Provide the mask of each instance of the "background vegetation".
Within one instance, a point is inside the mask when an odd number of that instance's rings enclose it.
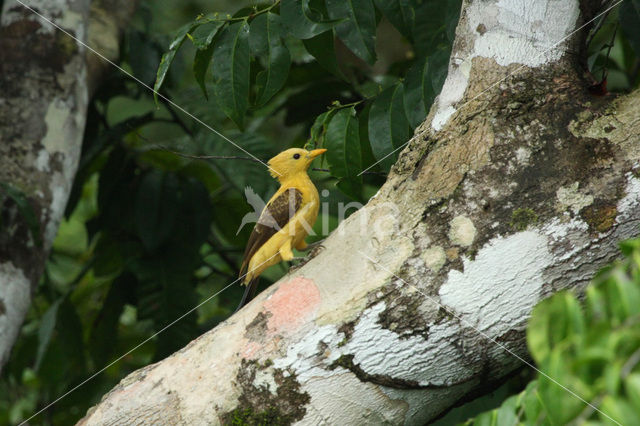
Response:
[[[425,117],[446,76],[449,55],[461,0],[352,0],[284,0],[260,4],[235,1],[169,0],[143,2],[122,44],[121,66],[163,94],[155,100],[151,92],[114,69],[90,103],[82,155],[74,189],[31,309],[0,385],[0,423],[17,423],[59,397],[235,280],[250,225],[237,232],[242,216],[252,210],[244,198],[246,185],[265,199],[276,189],[263,164],[245,159],[214,159],[207,156],[248,156],[167,101],[165,96],[263,161],[291,146],[324,146],[330,150],[312,178],[328,191],[329,212],[322,212],[315,228],[326,222],[336,227],[338,201],[366,201],[381,185],[397,154],[386,156],[403,145]],[[613,378],[625,366],[637,337],[638,312],[627,302],[640,291],[637,241],[624,245],[629,260],[597,279],[603,282],[588,294],[585,314],[571,294],[558,295],[537,308],[528,334],[532,356],[541,368],[584,396],[624,414],[629,407],[638,409],[638,380],[635,364],[620,381]],[[169,355],[229,316],[243,292],[238,284],[198,308],[34,419],[33,424],[73,424],[127,373]],[[625,92],[637,86],[640,80],[640,0],[627,0],[598,24],[590,37],[588,64],[596,84],[606,73],[609,91]],[[593,416],[577,411],[581,406],[541,377],[496,411],[476,417],[476,424],[491,424],[502,418],[561,423],[569,416]],[[448,425],[500,404],[508,395],[521,391],[532,375],[526,370],[493,394],[452,412],[440,422]],[[279,278],[287,269],[281,265],[264,274],[263,286]],[[559,401],[576,409],[566,413],[555,408]],[[602,84],[591,88],[593,96],[604,95]],[[6,191],[5,195],[19,202],[21,193]],[[563,349],[573,353],[571,359],[557,356]],[[358,174],[382,159],[364,175]]]

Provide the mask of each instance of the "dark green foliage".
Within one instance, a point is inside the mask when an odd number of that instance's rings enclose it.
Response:
[[[630,44],[634,50],[636,55],[640,57],[640,0],[624,0],[621,5],[619,14],[621,27]]]
[[[256,99],[255,104],[259,106],[264,104],[268,101],[282,88],[286,81],[291,63],[291,58],[288,49],[283,43],[281,37],[281,30],[280,15],[269,12],[256,17],[251,25],[250,42],[253,53],[264,59],[264,70],[259,72],[256,77]]]
[[[326,158],[332,175],[339,178],[351,177],[349,178],[357,179],[361,170],[361,158],[358,121],[356,116],[354,107],[349,108],[341,108],[332,116],[326,129],[323,147],[327,148]]]
[[[178,190],[179,184],[177,178],[172,174],[154,170],[148,173],[142,178],[136,195],[135,212],[136,231],[147,250],[153,251],[171,235],[180,204]]]
[[[213,59],[214,91],[221,109],[241,128],[243,127],[245,113],[248,107],[249,99],[250,54],[249,43],[249,25],[245,22],[240,22],[229,25],[220,36],[220,42],[214,46]]]
[[[59,308],[64,298],[60,298],[54,302],[44,314],[42,318],[38,332],[38,349],[34,368],[37,372],[41,363],[42,359],[48,348],[56,324]]]
[[[384,15],[407,39],[412,40],[412,30],[415,17],[415,10],[410,0],[375,0],[375,5]]]
[[[636,0],[623,0],[618,7],[613,8],[609,13],[597,20],[593,31],[589,34],[588,67],[596,83],[606,79],[606,90],[614,92],[630,91],[640,83],[640,37],[638,29],[640,24],[640,2]]]
[[[224,20],[211,19],[207,22],[199,26],[190,34],[190,38],[194,45],[198,50],[207,50],[212,43],[218,32],[225,24]]]
[[[154,91],[157,92],[160,90],[167,75],[167,73],[173,61],[178,50],[181,46],[190,31],[199,26],[199,22],[193,22],[185,25],[178,30],[173,40],[169,46],[169,50],[163,55],[157,70],[157,75],[154,87]],[[157,95],[156,100],[157,102]]]
[[[310,0],[282,0],[280,8],[283,21],[291,35],[298,39],[308,39],[316,36],[334,27],[335,21],[330,21],[322,12],[326,13],[326,9],[323,11],[313,6],[322,5],[322,2],[313,2]]]
[[[412,130],[406,117],[404,101],[404,86],[401,82],[382,92],[373,103],[369,115],[369,136],[374,157],[382,164],[384,169],[389,169],[397,158],[397,152],[390,156],[393,151],[402,146],[411,136]]]
[[[5,203],[9,204],[7,200],[11,200],[16,207],[19,213],[26,224],[31,234],[32,239],[37,246],[42,246],[42,239],[40,229],[40,223],[33,208],[24,192],[8,183],[0,182],[0,213],[6,208]],[[2,215],[0,214],[0,229],[2,229]]]
[[[520,425],[589,423],[594,424],[637,424],[640,405],[640,238],[621,243],[625,259],[601,271],[586,290],[586,298],[582,303],[571,292],[561,292],[542,302],[534,309],[527,330],[527,339],[529,351],[541,373],[520,394],[510,397],[498,409],[484,413],[465,423],[471,425],[491,425],[516,424]],[[584,401],[589,402],[593,407],[588,406]]]
[[[376,59],[375,44],[375,34],[376,26],[375,11],[372,0],[326,0],[326,6],[329,16],[333,19],[340,22],[336,26],[335,30],[337,35],[345,44],[349,48],[358,56],[366,62],[370,64],[374,63]]]
[[[100,366],[106,365],[112,358],[114,354],[114,348],[112,342],[116,341],[118,337],[118,328],[120,319],[126,304],[134,303],[135,300],[133,292],[137,284],[135,277],[130,273],[123,273],[114,280],[110,286],[100,310],[90,328],[89,351],[95,365]]]
[[[448,0],[444,6],[438,2],[401,0],[385,2],[368,0],[284,0],[278,3],[243,9],[225,19],[217,15],[212,18],[198,18],[178,32],[165,59],[159,67],[157,86],[161,83],[174,48],[178,48],[186,37],[190,38],[196,48],[193,66],[195,77],[203,92],[207,97],[207,65],[213,61],[211,80],[220,109],[242,129],[246,119],[257,120],[261,106],[269,108],[270,101],[287,111],[286,125],[302,123],[308,126],[332,103],[356,105],[354,119],[370,130],[359,137],[350,137],[348,143],[364,145],[364,150],[357,147],[339,149],[343,166],[336,168],[338,154],[331,153],[333,177],[341,181],[346,175],[344,164],[349,163],[348,169],[354,169],[363,163],[363,158],[353,159],[354,152],[372,153],[375,160],[385,159],[374,167],[377,171],[387,171],[397,158],[397,154],[385,157],[408,141],[414,129],[425,117],[446,76],[451,43],[460,8],[460,0]],[[353,66],[339,62],[336,42],[369,64],[376,62],[376,34],[379,21],[383,15],[405,36],[415,59],[389,68],[387,75],[374,81],[369,69],[361,65]],[[324,70],[301,81],[298,74],[311,70],[303,56],[302,45]],[[348,185],[344,183],[336,186],[351,196],[361,191],[365,181],[351,179]],[[289,93],[286,99],[278,100],[278,93]],[[399,78],[406,78],[406,84],[401,82],[388,86]],[[360,113],[371,106],[371,112],[365,116]],[[311,136],[315,144],[318,135],[315,131]]]
[[[334,75],[342,79],[346,79],[338,64],[336,56],[335,45],[334,41],[335,37],[333,31],[326,31],[314,37],[304,40],[303,43],[308,53],[312,55],[321,66]]]

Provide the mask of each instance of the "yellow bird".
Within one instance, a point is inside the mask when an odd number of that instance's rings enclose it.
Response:
[[[316,220],[319,208],[319,196],[316,188],[307,173],[307,169],[315,158],[324,153],[327,149],[317,149],[310,151],[299,148],[293,148],[284,151],[269,160],[270,174],[279,181],[280,187],[267,203],[248,240],[240,270],[240,278],[247,287],[237,310],[244,306],[254,297],[260,275],[265,269],[282,261],[290,261],[294,257],[292,249],[304,250],[307,246],[304,240]]]

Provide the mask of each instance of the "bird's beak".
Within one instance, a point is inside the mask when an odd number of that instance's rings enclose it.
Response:
[[[313,159],[318,156],[326,152],[328,150],[326,149],[316,149],[311,151],[310,151],[308,155],[308,158]]]

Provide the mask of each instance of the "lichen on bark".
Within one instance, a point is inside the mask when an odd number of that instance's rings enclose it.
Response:
[[[303,418],[306,412],[305,406],[310,400],[309,394],[300,391],[300,385],[297,381],[295,373],[271,367],[270,363],[261,365],[255,361],[242,360],[235,381],[236,386],[240,388],[238,400],[238,406],[234,409],[220,415],[221,423],[227,425],[289,425]],[[273,384],[256,383],[257,374],[266,370],[273,376]],[[271,384],[276,389],[270,389]]]

